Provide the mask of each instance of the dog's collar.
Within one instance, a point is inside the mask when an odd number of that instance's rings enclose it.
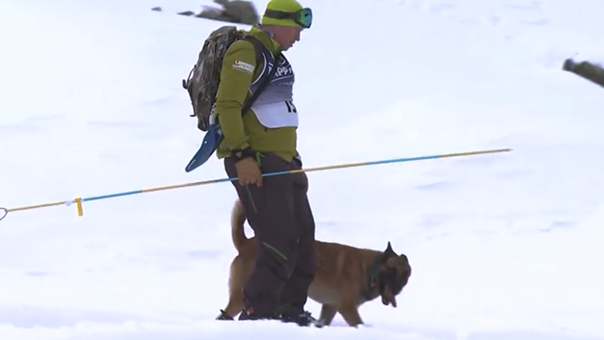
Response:
[[[379,255],[374,261],[371,267],[370,266],[368,281],[368,287],[370,291],[378,288],[379,280],[379,268],[382,261],[383,260],[382,255]]]

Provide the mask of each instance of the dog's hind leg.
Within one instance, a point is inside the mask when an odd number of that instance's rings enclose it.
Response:
[[[320,321],[321,321],[326,325],[330,325],[334,318],[337,312],[337,308],[331,305],[325,304],[323,304],[321,309],[320,316]]]
[[[219,320],[231,320],[241,312],[244,306],[243,301],[243,283],[246,276],[241,274],[242,266],[243,266],[241,258],[238,255],[231,263],[228,283],[229,299],[226,307],[217,318]]]
[[[243,301],[243,294],[242,290],[238,287],[237,288],[233,287],[233,289],[229,289],[229,299],[228,303],[226,307],[223,311],[223,313],[233,318],[239,314],[243,309],[244,306]]]

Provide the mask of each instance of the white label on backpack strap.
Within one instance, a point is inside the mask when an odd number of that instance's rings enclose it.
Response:
[[[298,112],[292,101],[282,101],[278,102],[265,104],[256,104],[252,106],[252,110],[261,124],[268,128],[291,127],[298,127]]]
[[[248,63],[241,61],[238,60],[234,62],[232,67],[235,69],[241,70],[247,72],[251,74],[253,73],[255,67],[252,65]]]
[[[216,123],[217,119],[217,114],[214,108],[213,108],[210,115],[208,119],[209,125],[212,125]]]

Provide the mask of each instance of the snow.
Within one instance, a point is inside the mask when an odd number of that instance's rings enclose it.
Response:
[[[310,196],[317,223],[317,239],[382,250],[390,240],[395,251],[407,254],[414,271],[409,283],[398,298],[399,308],[385,307],[377,300],[360,308],[366,326],[351,330],[338,315],[332,327],[316,330],[279,324],[213,321],[227,301],[228,266],[235,252],[230,240],[229,213],[236,194],[230,184],[223,183],[128,196],[85,203],[83,216],[78,218],[75,207],[51,207],[10,213],[0,224],[0,339],[220,339],[240,337],[306,339],[310,336],[338,339],[525,340],[604,339],[604,275],[601,270],[604,211],[604,163],[599,157],[604,150],[602,89],[561,69],[563,61],[575,54],[604,57],[600,1],[431,0],[305,1],[315,11],[316,21],[287,55],[296,70],[296,106],[303,114],[300,129],[300,150],[306,167],[511,147],[513,152],[324,171],[309,173]],[[181,80],[187,75],[208,32],[223,23],[175,15],[180,10],[200,10],[197,1],[144,1],[8,0],[0,11],[0,31],[4,33],[0,72],[0,151],[0,206],[10,208],[224,177],[223,163],[214,158],[193,173],[184,173],[184,167],[201,142]],[[317,316],[320,305],[309,301],[308,309]],[[261,12],[266,2],[255,2]],[[161,5],[162,13],[149,10]]]

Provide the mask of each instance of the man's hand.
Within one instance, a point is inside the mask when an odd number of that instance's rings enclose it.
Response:
[[[235,165],[237,172],[239,183],[240,185],[244,185],[253,184],[259,187],[263,186],[262,185],[262,174],[260,168],[258,164],[254,159],[250,157],[246,157],[236,162]]]
[[[254,158],[258,155],[253,150],[248,147],[242,150],[235,150],[232,154],[237,160],[235,164],[236,169],[239,183],[241,185],[255,184],[256,186],[261,187],[262,185],[262,175],[259,164]]]

